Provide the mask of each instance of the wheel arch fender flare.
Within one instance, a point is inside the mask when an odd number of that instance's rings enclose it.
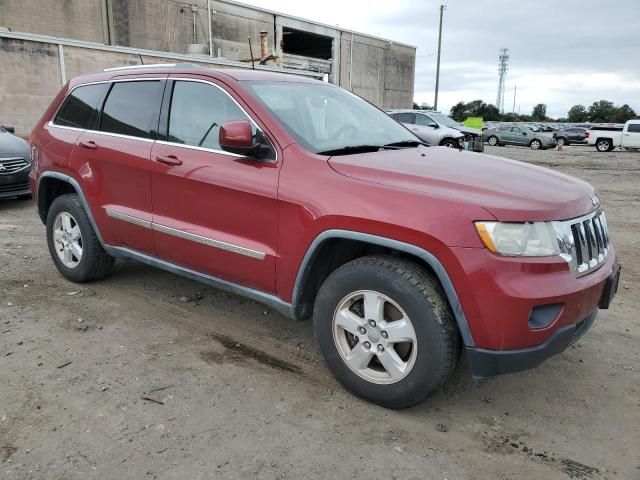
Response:
[[[38,180],[37,190],[38,194],[38,209],[40,210],[41,189],[43,188],[42,181],[43,179],[50,178],[58,180],[68,184],[74,189],[80,200],[85,210],[98,239],[103,248],[105,244],[102,236],[83,191],[78,181],[69,175],[54,171],[45,171],[40,176]]]
[[[354,240],[400,251],[421,259],[431,267],[442,287],[451,308],[465,346],[474,348],[475,344],[469,325],[457,293],[447,271],[444,266],[434,254],[418,246],[386,237],[348,230],[333,229],[322,232],[314,238],[305,254],[297,272],[292,298],[292,304],[294,309],[301,299],[305,283],[308,279],[315,255],[320,249],[323,243],[332,239],[341,239]]]

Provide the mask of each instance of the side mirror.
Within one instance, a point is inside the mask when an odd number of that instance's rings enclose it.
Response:
[[[437,129],[439,128],[439,125],[437,123],[433,122],[434,123],[429,123],[428,126],[432,128]]]
[[[523,130],[522,135],[527,136],[528,135],[526,131],[524,131]]]
[[[15,128],[12,126],[3,126],[5,125],[1,126],[8,132],[12,134],[16,133],[15,132]]]
[[[229,152],[259,159],[269,158],[270,154],[272,150],[267,141],[254,141],[251,123],[246,120],[224,122],[220,127],[219,132],[219,143],[222,149]],[[262,134],[258,130],[257,138],[263,138]]]

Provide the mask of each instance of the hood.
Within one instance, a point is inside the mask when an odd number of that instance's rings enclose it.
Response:
[[[463,137],[463,134],[461,130],[446,126],[440,126],[438,130],[441,133],[447,136],[456,137]]]
[[[592,198],[595,194],[593,186],[576,178],[544,168],[513,160],[477,153],[441,147],[420,147],[332,157],[328,161],[334,170],[343,175],[369,182],[397,188],[421,192],[428,196],[465,202],[486,209],[499,221],[544,221],[569,219],[588,213],[594,209]]]
[[[16,156],[24,157],[25,159],[29,159],[29,147],[27,142],[16,136],[7,132],[0,132],[0,158]]]
[[[460,127],[456,127],[456,129],[466,134],[476,135],[481,136],[483,131],[475,128],[465,126],[461,124],[460,123]]]

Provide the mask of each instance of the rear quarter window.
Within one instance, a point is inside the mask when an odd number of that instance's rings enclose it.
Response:
[[[80,86],[76,88],[68,95],[55,117],[53,123],[57,125],[85,129],[92,129],[97,118],[99,107],[108,88],[108,84],[95,84],[93,85]]]

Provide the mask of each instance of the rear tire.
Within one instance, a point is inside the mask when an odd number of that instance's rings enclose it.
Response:
[[[395,409],[406,408],[418,404],[435,392],[445,383],[455,369],[460,351],[460,343],[456,323],[438,281],[415,263],[402,259],[381,255],[360,258],[343,265],[332,273],[321,286],[315,302],[313,323],[315,334],[328,367],[340,383],[355,395],[384,407]]]
[[[613,150],[613,144],[611,140],[609,139],[598,139],[596,143],[596,149],[600,152],[607,152]]]
[[[529,145],[532,150],[537,150],[541,149],[542,145],[541,141],[537,139],[533,139],[530,143]]]
[[[60,273],[67,279],[73,282],[81,283],[102,278],[109,273],[114,263],[114,258],[107,254],[102,247],[78,196],[74,194],[67,194],[58,197],[53,201],[48,211],[46,227],[47,244],[53,261]]]

